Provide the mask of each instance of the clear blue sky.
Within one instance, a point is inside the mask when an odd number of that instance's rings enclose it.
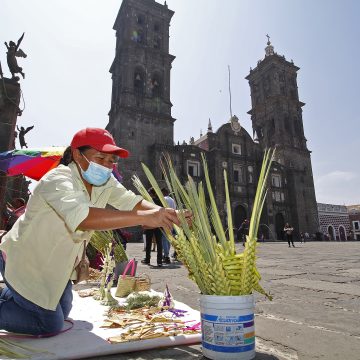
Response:
[[[298,74],[299,99],[306,103],[303,115],[305,132],[312,158],[317,200],[321,202],[344,204],[360,204],[359,133],[360,129],[358,105],[360,92],[359,50],[360,28],[360,0],[272,0],[167,0],[169,8],[175,11],[170,30],[170,52],[177,57],[173,63],[171,83],[171,98],[173,105],[173,115],[177,120],[175,124],[175,141],[189,140],[190,136],[198,136],[201,128],[205,132],[209,116],[215,130],[229,119],[229,105],[227,87],[227,65],[231,65],[232,81],[232,106],[243,127],[252,135],[250,118],[247,112],[250,108],[250,90],[245,77],[258,60],[263,58],[267,32],[277,53],[291,59],[301,68]],[[106,127],[111,94],[111,79],[108,71],[115,53],[115,32],[111,30],[122,1],[78,0],[2,0],[0,18],[0,57],[5,75],[9,76],[6,61],[4,41],[17,40],[22,32],[26,32],[21,48],[29,55],[26,59],[19,59],[19,63],[24,69],[27,78],[21,82],[26,104],[23,116],[17,120],[19,125],[28,126],[34,124],[36,128],[27,135],[29,146],[67,145],[75,131],[86,126]]]

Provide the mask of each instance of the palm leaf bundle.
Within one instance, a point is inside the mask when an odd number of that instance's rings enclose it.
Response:
[[[168,188],[174,195],[179,211],[180,227],[175,226],[177,235],[173,236],[169,231],[165,234],[175,249],[178,257],[188,269],[190,278],[196,282],[202,294],[211,295],[250,295],[254,290],[272,298],[262,288],[259,283],[261,278],[256,266],[256,255],[257,237],[260,219],[267,193],[267,181],[275,150],[269,149],[265,152],[256,192],[250,223],[249,235],[247,236],[244,251],[236,254],[234,235],[232,231],[226,232],[222,223],[211,184],[207,165],[204,155],[202,158],[205,177],[205,186],[201,182],[197,185],[189,175],[186,185],[182,185],[174,170],[170,157],[166,156],[166,165],[161,163],[162,168]],[[227,179],[227,174],[224,170],[227,217],[227,229],[233,229],[232,211]],[[164,207],[167,205],[160,188],[150,170],[143,164],[144,172]],[[151,197],[137,176],[135,175],[133,179],[134,186],[145,199],[151,201]],[[183,213],[185,209],[191,210],[193,214],[192,227],[189,226]],[[206,200],[205,189],[209,200],[209,205]]]
[[[110,244],[114,244],[113,245],[114,258],[116,263],[121,262],[128,261],[128,258],[124,249],[116,233],[112,231],[95,231],[93,235],[90,240],[90,244],[105,257],[106,250]]]

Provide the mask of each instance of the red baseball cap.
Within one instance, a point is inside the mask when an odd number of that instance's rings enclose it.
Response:
[[[71,144],[71,148],[74,149],[84,146],[89,146],[101,152],[114,154],[120,157],[125,158],[129,156],[129,152],[125,149],[116,146],[115,142],[112,135],[108,131],[104,129],[98,128],[87,128],[79,131],[75,134],[72,140]]]

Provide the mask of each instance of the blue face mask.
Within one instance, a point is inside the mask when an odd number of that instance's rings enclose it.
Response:
[[[89,164],[88,168],[85,172],[80,166],[82,177],[89,183],[96,186],[100,186],[106,183],[109,179],[111,175],[112,171],[113,170],[108,168],[91,161],[90,161],[82,154]]]

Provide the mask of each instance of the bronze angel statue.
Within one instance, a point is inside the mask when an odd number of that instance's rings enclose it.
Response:
[[[26,58],[27,56],[19,47],[24,37],[24,32],[16,44],[12,41],[9,41],[9,46],[6,41],[5,44],[7,48],[7,60],[8,66],[13,78],[15,78],[15,73],[19,73],[21,74],[23,78],[25,78],[25,74],[23,73],[22,69],[23,68],[18,65],[16,57],[21,57]]]

